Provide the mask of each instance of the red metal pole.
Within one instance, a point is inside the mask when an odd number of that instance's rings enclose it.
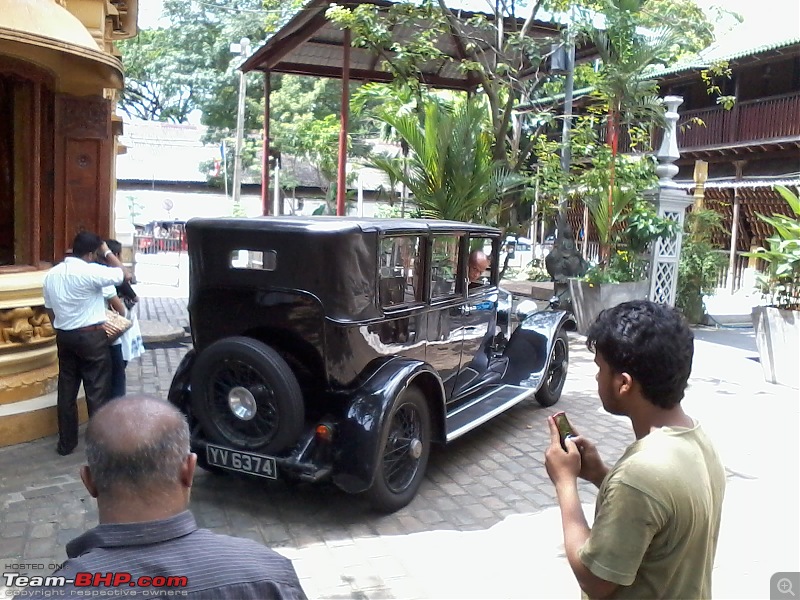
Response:
[[[270,215],[269,204],[270,195],[269,191],[270,173],[269,158],[270,144],[269,140],[270,128],[270,106],[271,84],[271,71],[264,72],[264,92],[265,102],[264,115],[262,157],[262,186],[261,190],[262,212],[262,216]]]
[[[350,64],[351,33],[349,29],[344,29],[343,52],[342,87],[341,112],[341,123],[338,152],[337,197],[337,216],[345,216],[346,181],[347,145],[347,138],[349,114],[349,86]]]

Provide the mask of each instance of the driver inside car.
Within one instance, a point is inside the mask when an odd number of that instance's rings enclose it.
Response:
[[[483,274],[490,265],[490,260],[484,252],[476,249],[471,252],[469,256],[468,267],[469,289],[484,285],[482,278]]]

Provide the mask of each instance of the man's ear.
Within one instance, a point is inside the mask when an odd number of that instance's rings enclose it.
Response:
[[[634,389],[636,382],[630,374],[626,372],[623,372],[618,375],[617,381],[618,385],[618,393],[621,395],[627,395],[631,393]]]
[[[181,467],[180,474],[180,482],[187,488],[191,488],[196,467],[197,459],[197,455],[190,452],[187,456]]]
[[[97,492],[97,488],[94,482],[88,465],[83,465],[80,470],[80,475],[83,483],[85,487],[90,494],[93,498],[97,498],[98,494]]]

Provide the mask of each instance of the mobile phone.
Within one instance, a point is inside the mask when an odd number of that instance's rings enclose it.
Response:
[[[560,441],[562,447],[565,451],[567,450],[565,442],[566,438],[570,436],[575,436],[575,432],[570,424],[564,411],[561,411],[552,416],[558,428]]]

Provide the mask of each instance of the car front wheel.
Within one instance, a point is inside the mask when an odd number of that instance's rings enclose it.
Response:
[[[304,420],[304,408],[302,394],[296,378],[290,367],[276,351],[260,341],[245,337],[232,337],[217,341],[199,354],[193,369],[191,380],[193,414],[211,441],[243,450],[267,453],[278,452],[296,440],[301,431]]]
[[[431,437],[431,425],[430,410],[423,394],[417,387],[409,387],[398,395],[395,399],[388,417],[388,422],[382,434],[380,455],[372,485],[366,494],[373,508],[381,512],[390,513],[396,511],[405,506],[415,497],[424,477],[430,453]]]
[[[558,333],[554,341],[544,380],[540,388],[536,393],[536,400],[541,406],[548,407],[556,403],[560,398],[567,376],[569,357],[569,351],[567,333],[562,328]]]

